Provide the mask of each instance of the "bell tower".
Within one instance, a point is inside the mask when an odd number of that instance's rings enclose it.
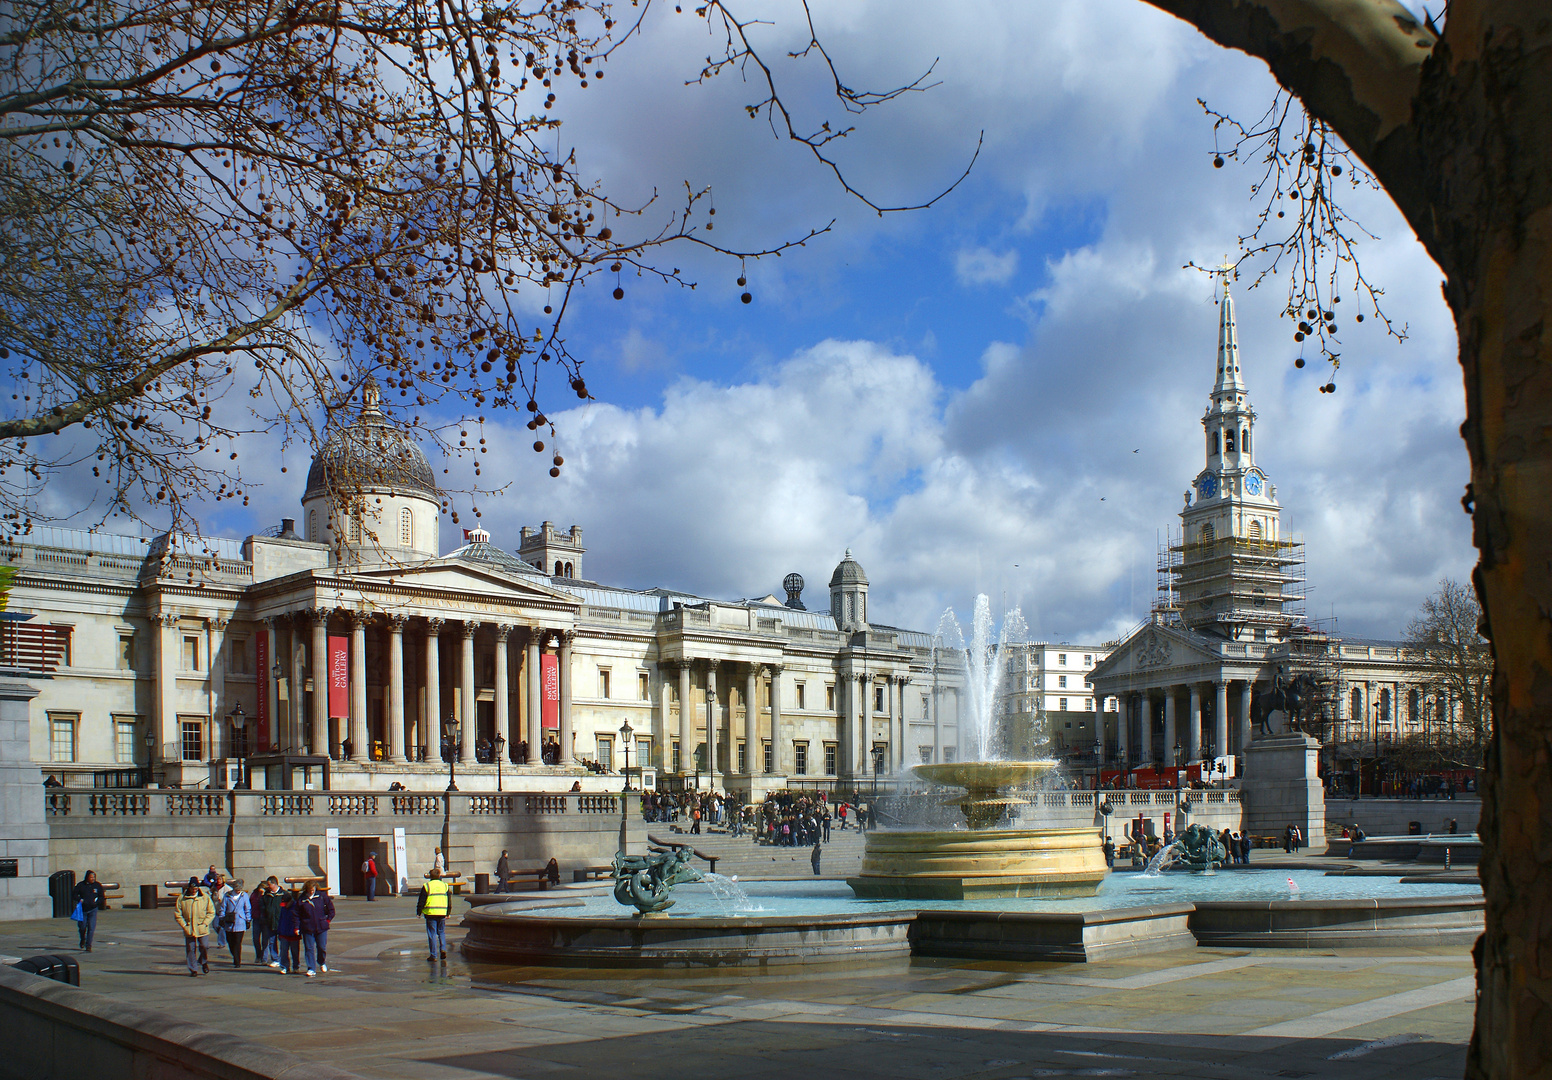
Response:
[[[1234,302],[1229,286],[1230,266],[1220,268],[1219,320],[1215,380],[1203,419],[1205,465],[1186,494],[1179,535],[1171,538],[1160,560],[1160,599],[1155,608],[1192,629],[1239,640],[1280,641],[1299,615],[1287,607],[1303,601],[1304,558],[1302,542],[1282,538],[1276,488],[1256,464],[1255,414],[1243,379]]]

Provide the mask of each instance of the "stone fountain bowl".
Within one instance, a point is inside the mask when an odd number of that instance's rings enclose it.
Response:
[[[1022,786],[1030,784],[1042,778],[1059,764],[1056,760],[1028,760],[1030,761],[953,762],[916,765],[912,770],[918,777],[935,784],[960,786],[968,790]]]

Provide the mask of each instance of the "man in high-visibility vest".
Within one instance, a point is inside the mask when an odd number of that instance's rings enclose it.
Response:
[[[425,884],[420,890],[417,906],[417,914],[424,916],[428,941],[429,961],[445,960],[447,956],[447,947],[445,927],[451,904],[451,887],[442,878],[441,869],[433,867]]]

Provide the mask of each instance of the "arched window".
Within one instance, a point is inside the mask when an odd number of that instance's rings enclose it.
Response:
[[[1224,432],[1225,446],[1226,453],[1235,453],[1235,433],[1232,429]]]
[[[1362,722],[1364,720],[1363,693],[1361,687],[1353,687],[1350,696],[1350,711],[1349,720]]]
[[[557,560],[554,566],[554,571],[553,576],[558,577],[563,576],[563,564],[561,561]]]
[[[408,548],[413,547],[413,518],[412,511],[408,508],[402,508],[400,518],[400,535],[401,547]]]
[[[567,562],[564,567],[565,577],[569,579],[574,577],[574,563]]]
[[[1220,439],[1219,432],[1213,431],[1211,437],[1211,454],[1215,456],[1220,453]]]
[[[1200,542],[1205,545],[1213,543],[1215,539],[1215,529],[1213,524],[1209,522],[1204,524],[1201,528],[1200,533]]]
[[[1408,691],[1408,719],[1411,724],[1415,725],[1420,722],[1421,703],[1420,692],[1415,688]]]
[[[1262,526],[1260,520],[1251,520],[1247,528],[1247,535],[1249,539],[1257,541],[1261,540],[1263,536]]]
[[[313,542],[319,542],[319,537],[317,521],[317,510],[311,510],[308,516],[308,539]]]
[[[1241,433],[1241,447],[1244,452],[1248,454],[1251,449],[1251,438],[1249,428],[1244,428]]]
[[[1392,718],[1391,692],[1389,688],[1385,687],[1380,689],[1379,696],[1379,717],[1381,722],[1389,724]]]

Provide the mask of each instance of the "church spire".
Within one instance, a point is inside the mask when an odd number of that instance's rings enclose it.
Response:
[[[1240,372],[1240,356],[1234,302],[1229,288],[1230,266],[1225,259],[1225,265],[1219,268],[1222,286],[1217,354],[1217,374],[1214,390],[1215,400],[1221,400],[1218,395],[1226,393],[1243,393],[1245,389]]]

